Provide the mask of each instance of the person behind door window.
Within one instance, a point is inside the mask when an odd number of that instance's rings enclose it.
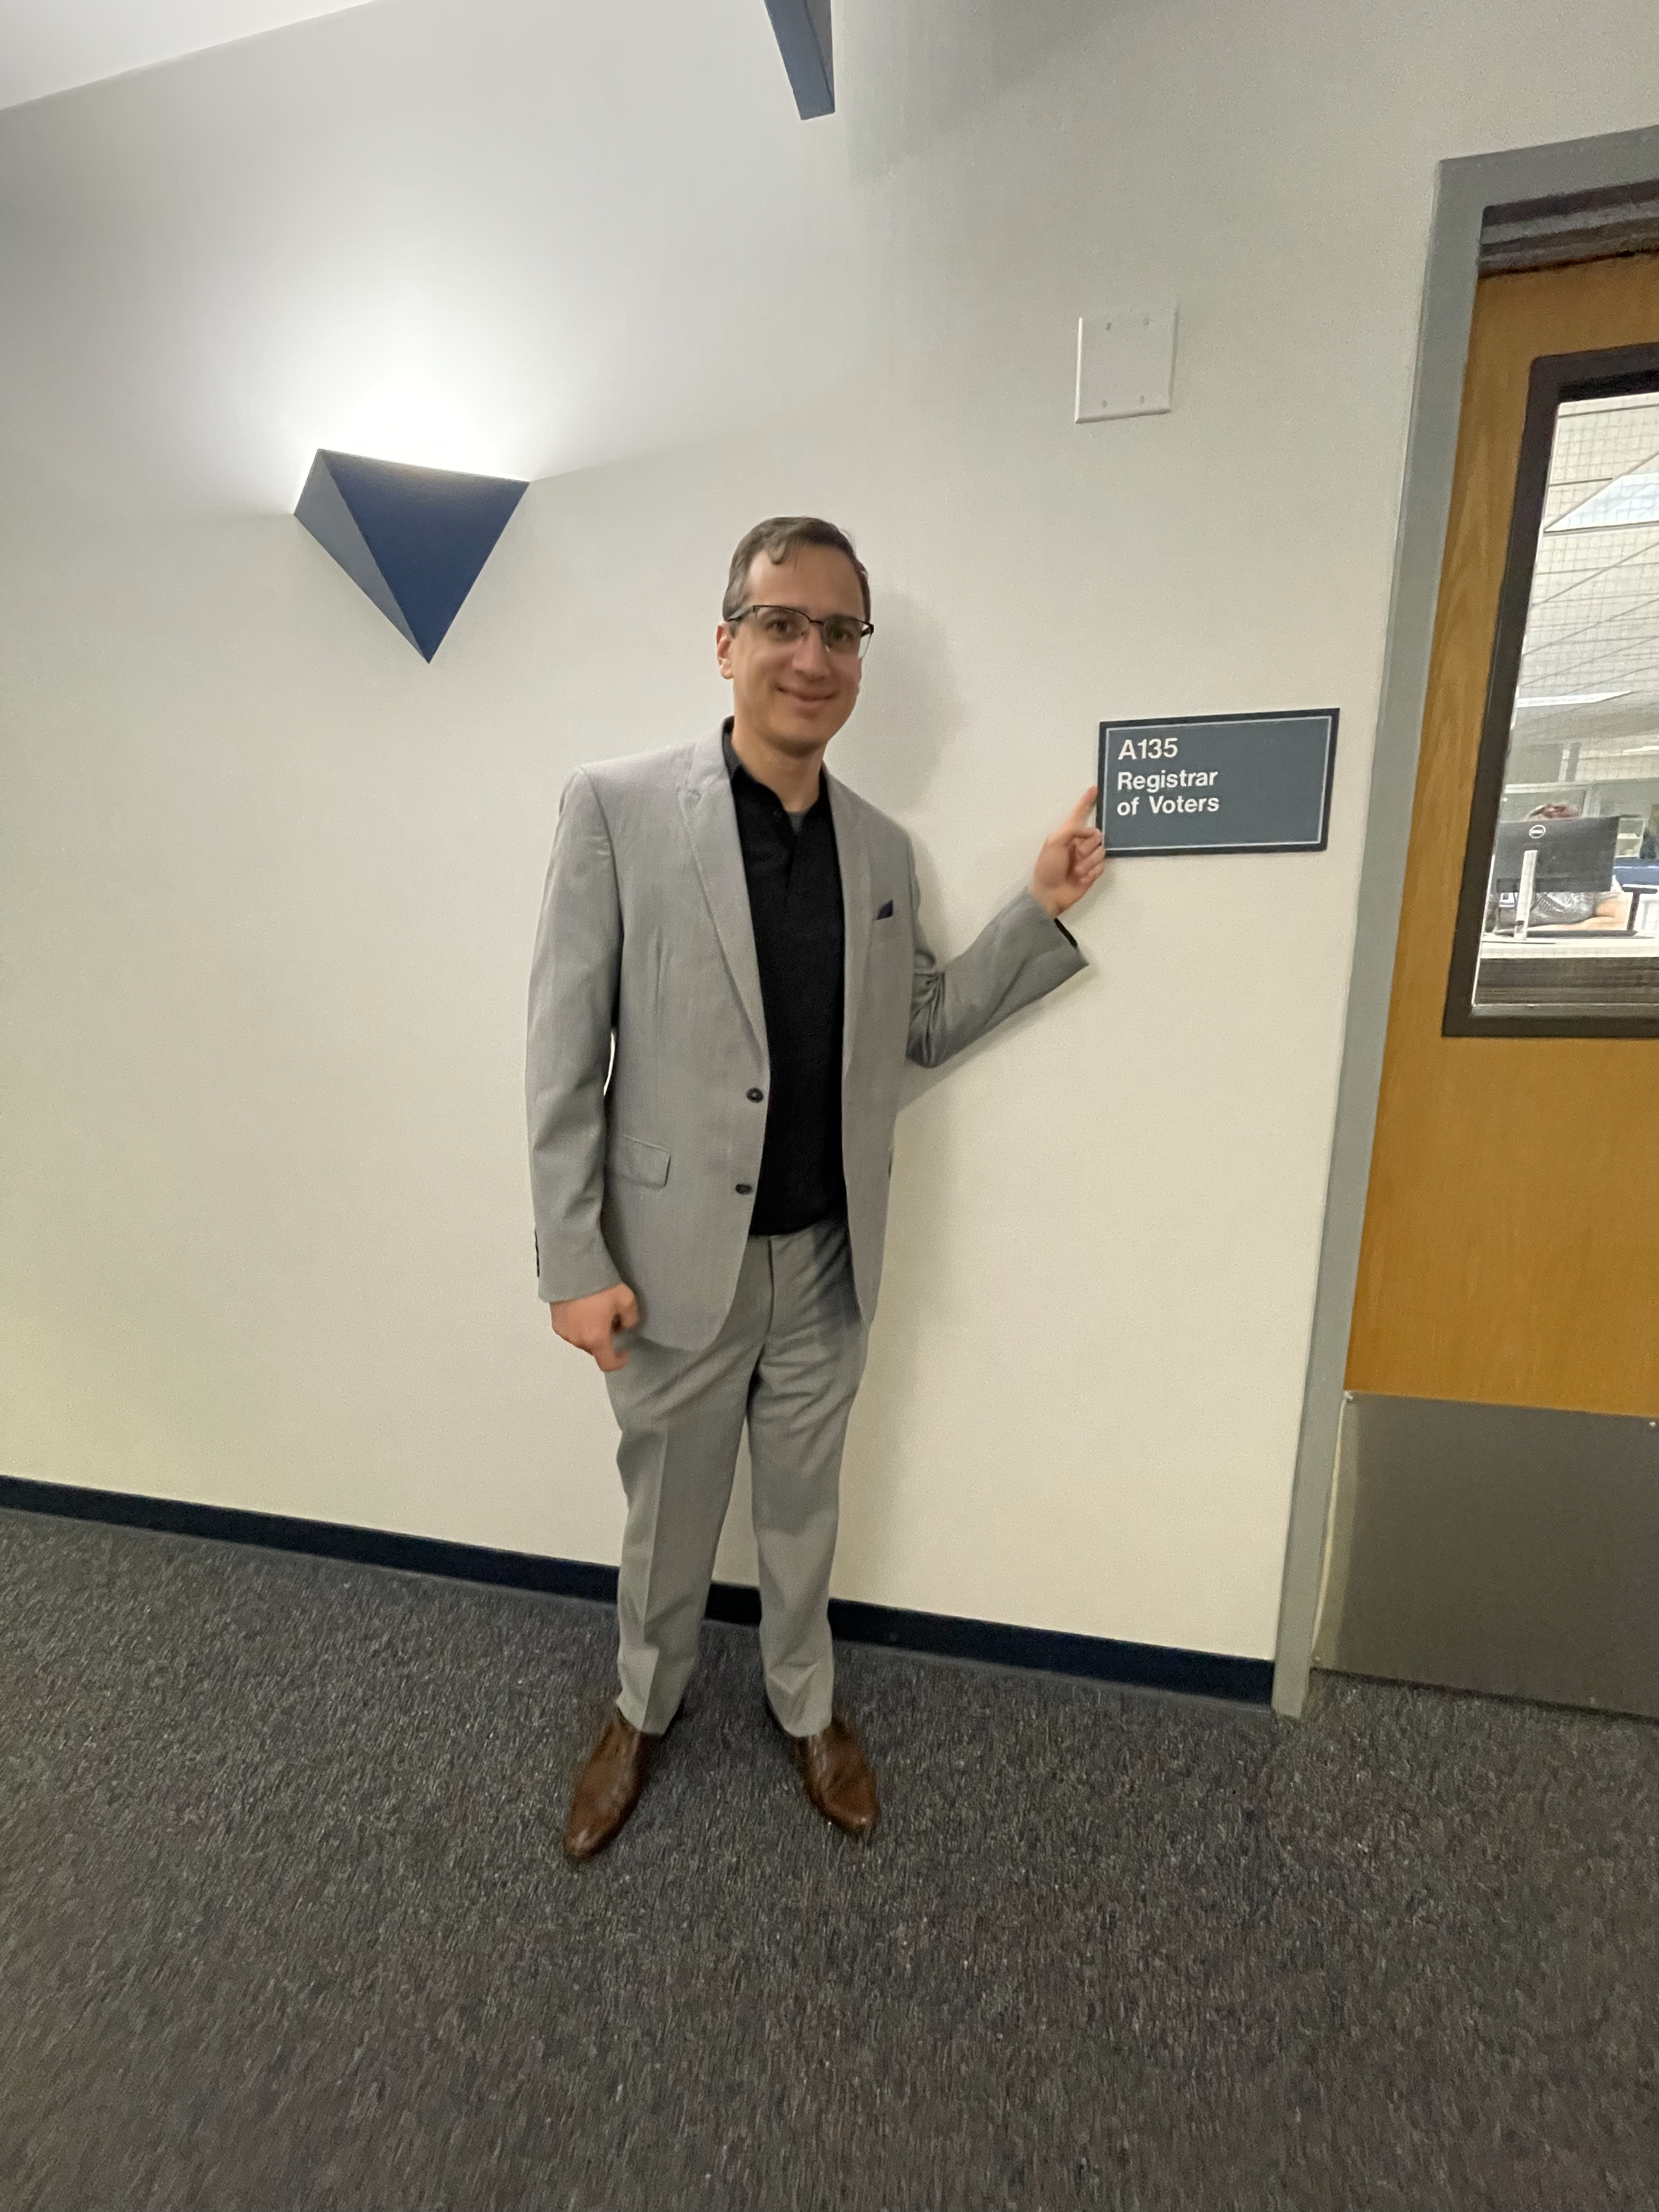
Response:
[[[1604,892],[1553,890],[1535,892],[1528,914],[1528,928],[1580,929],[1587,931],[1623,930],[1627,924],[1631,896],[1612,883]],[[1525,818],[1531,821],[1579,819],[1580,809],[1566,803],[1551,802],[1534,807]],[[1496,901],[1489,904],[1485,927],[1490,932],[1496,921]]]
[[[733,554],[714,642],[734,711],[722,726],[688,746],[578,769],[562,800],[532,968],[526,1086],[539,1287],[556,1335],[590,1355],[607,1376],[627,1508],[618,1583],[620,1695],[575,1787],[564,1840],[573,1858],[591,1858],[629,1819],[690,1675],[742,1431],[749,1428],[767,1711],[784,1733],[813,1807],[850,1835],[867,1835],[879,1813],[876,1787],[855,1732],[835,1707],[829,1601],[842,1443],[876,1304],[902,1063],[939,1064],[1087,964],[1059,918],[1097,880],[1105,864],[1090,789],[1042,846],[1031,877],[957,958],[940,965],[922,935],[915,861],[905,830],[822,769],[824,749],[853,713],[872,623],[868,576],[842,532],[814,518],[779,518],[751,529]]]

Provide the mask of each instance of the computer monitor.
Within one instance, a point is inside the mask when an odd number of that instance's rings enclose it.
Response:
[[[1522,821],[1500,824],[1497,831],[1491,886],[1492,896],[1514,896],[1519,888],[1523,854],[1529,848],[1537,854],[1533,893],[1566,892],[1601,895],[1610,891],[1620,823],[1617,815]]]

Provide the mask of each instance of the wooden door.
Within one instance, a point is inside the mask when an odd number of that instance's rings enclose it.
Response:
[[[1484,278],[1478,289],[1431,670],[1346,1380],[1351,1392],[1619,1414],[1659,1415],[1659,1039],[1650,1036],[1444,1035],[1443,1025],[1531,373],[1537,359],[1659,343],[1659,257],[1644,256]]]

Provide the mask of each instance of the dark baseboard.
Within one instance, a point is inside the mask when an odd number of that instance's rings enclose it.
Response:
[[[0,1507],[252,1546],[605,1603],[616,1601],[617,1569],[598,1563],[556,1559],[301,1518],[0,1475]],[[1269,1661],[1079,1635],[833,1599],[829,1612],[836,1638],[920,1655],[969,1661],[1261,1705],[1271,1702],[1273,1665]],[[706,1616],[720,1622],[758,1625],[758,1593],[751,1587],[717,1583],[711,1589]]]

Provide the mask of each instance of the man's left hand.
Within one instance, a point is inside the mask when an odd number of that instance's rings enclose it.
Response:
[[[1054,919],[1069,909],[1101,877],[1105,863],[1103,838],[1091,820],[1098,788],[1090,786],[1066,820],[1043,841],[1029,887],[1033,896]]]

